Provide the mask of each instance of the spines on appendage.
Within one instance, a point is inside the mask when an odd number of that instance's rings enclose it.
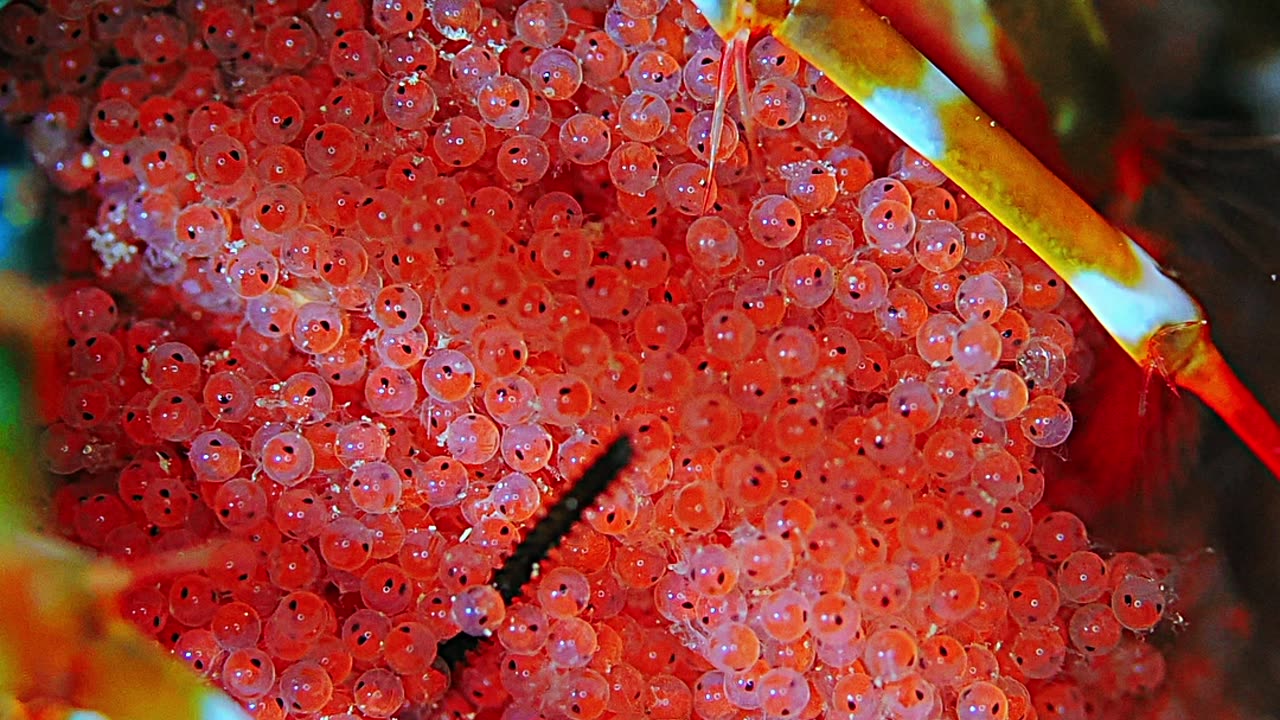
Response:
[[[744,26],[727,39],[719,70],[708,154],[709,158],[706,182],[707,189],[711,187],[714,177],[726,116],[730,84],[737,84],[741,106],[745,111],[746,103],[745,72],[747,47],[750,36],[750,28]],[[709,211],[714,202],[714,195],[708,191],[704,212]]]
[[[579,520],[583,512],[592,505],[630,463],[633,451],[630,441],[626,436],[621,436],[613,442],[570,489],[531,530],[497,571],[491,584],[498,590],[504,602],[509,603],[521,594],[524,587],[532,577],[538,565],[563,539]],[[481,637],[460,632],[439,645],[438,656],[451,668],[463,662],[468,654],[479,645]]]
[[[787,4],[705,0],[696,3],[719,33],[726,38],[738,38],[743,28],[766,29],[807,59],[901,139],[937,167],[1021,239],[1056,272],[1063,277],[1108,332],[1143,367],[1163,366],[1169,382],[1194,392],[1223,417],[1280,478],[1280,428],[1233,373],[1211,342],[1199,304],[1126,234],[1116,228],[980,108],[940,70],[886,22],[884,18],[860,2],[837,0],[803,0]],[[1188,327],[1202,327],[1195,342],[1168,342]]]

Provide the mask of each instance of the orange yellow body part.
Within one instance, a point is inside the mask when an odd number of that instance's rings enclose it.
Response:
[[[7,360],[20,343],[38,350],[39,339],[54,336],[45,332],[43,294],[20,275],[0,272],[0,288],[6,299],[0,315],[0,382],[5,384],[0,393],[0,720],[12,718],[86,720],[105,717],[114,720],[247,720],[247,715],[233,701],[204,682],[119,616],[116,599],[136,573],[100,559],[65,541],[41,535],[36,530],[38,476],[30,457],[31,449],[14,385],[16,372]],[[193,560],[177,555],[162,562],[168,566]]]
[[[1234,374],[1212,342],[1200,305],[1128,236],[1109,222],[999,125],[876,12],[858,0],[765,0],[753,3],[730,0],[694,0],[710,24],[722,37],[741,44],[744,29],[769,32],[813,64],[891,131],[938,168],[1020,238],[1070,285],[1107,331],[1139,365],[1160,371],[1171,383],[1194,393],[1219,413],[1274,474],[1280,477],[1280,428]]]

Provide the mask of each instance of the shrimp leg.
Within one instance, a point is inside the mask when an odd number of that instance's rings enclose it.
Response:
[[[789,3],[770,0],[758,4],[700,0],[698,6],[721,37],[731,37],[744,27],[767,31],[802,55],[907,144],[929,160],[1020,238],[1068,283],[1111,336],[1142,367],[1158,369],[1172,385],[1193,392],[1221,416],[1278,478],[1280,474],[1280,428],[1227,364],[1211,338],[1201,306],[1130,237],[1112,225],[998,124],[878,14],[858,0],[799,0]]]

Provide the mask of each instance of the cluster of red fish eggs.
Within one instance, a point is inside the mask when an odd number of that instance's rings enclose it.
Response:
[[[1062,393],[1090,367],[1083,311],[1058,277],[921,157],[884,139],[827,79],[771,38],[752,46],[746,109],[734,102],[719,148],[709,147],[721,43],[687,2],[485,4],[472,0],[202,2],[61,0],[0,10],[0,108],[26,126],[33,153],[62,191],[59,253],[70,278],[60,294],[66,382],[43,439],[49,468],[68,477],[55,502],[59,528],[83,544],[128,561],[217,539],[205,569],[134,587],[122,612],[261,717],[382,717],[442,702],[489,717],[832,718],[1084,718],[1159,688],[1163,656],[1142,639],[1165,615],[1170,564],[1131,553],[1096,554],[1078,517],[1044,508],[1037,452],[1064,443],[1074,423]],[[637,445],[635,463],[510,608],[487,582],[532,519],[620,432]],[[458,673],[437,662],[437,644],[461,631],[491,638]]]

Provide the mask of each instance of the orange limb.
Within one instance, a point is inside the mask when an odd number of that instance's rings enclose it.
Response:
[[[1156,368],[1174,385],[1191,391],[1217,413],[1276,477],[1280,479],[1280,429],[1270,415],[1234,372],[1211,339],[1208,324],[1203,322],[1166,328],[1152,338],[1150,353]]]
[[[743,27],[726,41],[726,46],[721,58],[710,138],[708,169],[705,185],[708,189],[712,186],[726,115],[730,87],[736,82],[740,98],[740,104],[745,113],[746,101],[745,71],[750,30]],[[703,212],[709,212],[714,202],[714,195],[708,192]]]

